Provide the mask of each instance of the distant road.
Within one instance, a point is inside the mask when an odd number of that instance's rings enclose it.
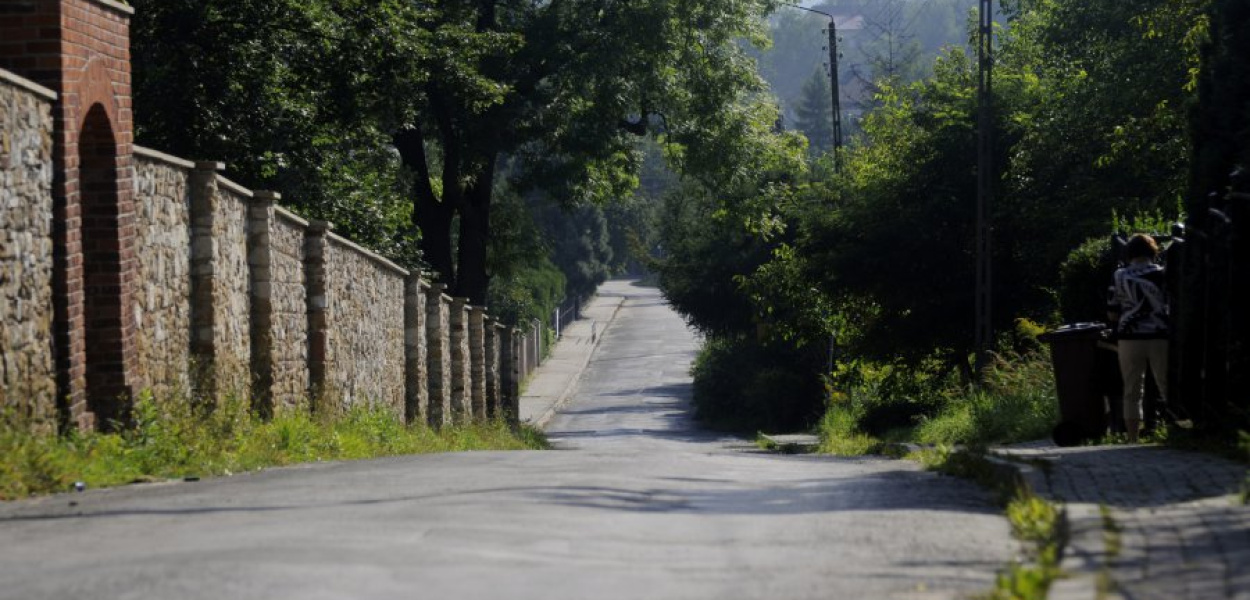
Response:
[[[994,574],[1015,554],[1006,523],[985,493],[966,482],[923,472],[907,461],[764,454],[745,442],[699,431],[689,419],[689,366],[698,342],[655,290],[612,281],[603,292],[627,295],[571,402],[548,426],[557,451],[444,454],[298,467],[193,483],[133,487],[0,505],[0,598],[307,599],[372,598],[600,600],[607,599],[928,599],[960,597],[991,588]]]

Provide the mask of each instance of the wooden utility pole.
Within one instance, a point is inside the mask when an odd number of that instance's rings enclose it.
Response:
[[[783,3],[784,5],[821,15],[829,19],[828,35],[829,69],[831,88],[832,118],[832,132],[835,170],[840,170],[841,165],[838,156],[843,143],[842,120],[840,106],[839,55],[837,48],[837,30],[835,17],[831,14],[818,10],[791,3]]]
[[[995,172],[993,162],[993,120],[992,81],[993,59],[993,11],[992,0],[980,0],[979,13],[978,46],[979,71],[978,88],[977,137],[977,181],[975,327],[976,370],[978,378],[988,362],[993,343],[992,312],[992,255],[991,251],[992,225],[991,211],[994,193]]]
[[[838,75],[839,53],[837,47],[837,34],[836,21],[832,15],[828,15],[830,23],[828,30],[828,46],[831,84],[833,140],[834,159],[835,171],[840,170],[841,162],[839,158],[839,152],[843,143],[842,120],[840,106],[840,84]]]

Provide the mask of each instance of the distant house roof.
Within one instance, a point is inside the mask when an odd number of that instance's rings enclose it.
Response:
[[[839,31],[854,30],[860,30],[864,28],[864,17],[861,15],[833,15],[836,26]]]

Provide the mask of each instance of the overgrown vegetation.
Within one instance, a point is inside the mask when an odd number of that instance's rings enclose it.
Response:
[[[292,410],[265,421],[251,410],[245,398],[228,397],[212,407],[182,398],[155,398],[146,392],[137,399],[134,410],[134,426],[119,433],[70,433],[64,436],[31,432],[33,428],[10,417],[0,419],[0,500],[70,490],[77,481],[94,488],[160,479],[222,475],[303,462],[361,459],[392,455],[455,451],[543,449],[547,445],[541,432],[524,426],[516,432],[501,421],[452,426],[436,431],[422,425],[407,426],[391,411],[378,406],[356,405],[335,416],[312,416],[306,411]]]
[[[986,372],[982,384],[976,388],[962,385],[955,376],[935,377],[922,370],[910,370],[899,366],[879,367],[859,365],[852,371],[835,374],[828,409],[818,425],[825,450],[839,454],[874,448],[878,442],[913,441],[933,445],[981,447],[1047,437],[1058,418],[1054,385],[1048,353],[1040,348],[1020,353],[1000,355]]]
[[[921,77],[881,77],[872,81],[873,99],[846,148],[835,156],[792,153],[779,136],[767,161],[732,166],[744,175],[735,186],[692,180],[668,195],[660,235],[667,253],[656,266],[672,304],[715,343],[749,355],[751,345],[788,349],[753,365],[760,372],[782,369],[802,380],[827,382],[823,396],[830,413],[800,426],[820,428],[830,447],[867,448],[876,440],[981,445],[1047,437],[1057,418],[1049,357],[1033,336],[1066,320],[1105,320],[1105,291],[1117,261],[1109,237],[1127,226],[1166,235],[1187,189],[1190,143],[1186,114],[1193,98],[1209,0],[1092,4],[1075,0],[1023,0],[1004,3],[996,41],[994,130],[996,166],[993,245],[995,358],[988,372],[974,372],[974,300],[976,164],[977,60],[967,48],[946,48]],[[708,421],[742,413],[746,376],[701,368],[695,378],[717,376],[736,383],[696,382],[708,389],[728,388],[725,400],[699,406]],[[754,401],[760,405],[813,402],[794,384],[787,390],[766,390]],[[771,405],[759,415],[783,413],[790,409]],[[854,2],[835,6],[855,14]],[[792,352],[816,359],[793,361]]]

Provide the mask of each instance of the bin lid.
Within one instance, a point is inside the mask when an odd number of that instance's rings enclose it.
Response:
[[[1077,338],[1094,338],[1099,337],[1104,330],[1108,329],[1107,324],[1100,322],[1085,322],[1081,323],[1066,324],[1057,329],[1044,333],[1037,338],[1043,342],[1049,342]]]

